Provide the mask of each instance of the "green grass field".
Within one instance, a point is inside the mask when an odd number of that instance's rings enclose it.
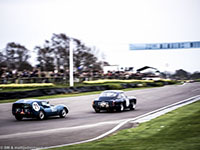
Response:
[[[140,124],[138,127],[129,129],[122,130],[107,137],[103,139],[96,141],[88,143],[70,146],[58,148],[53,148],[59,150],[199,150],[200,148],[200,100],[198,102],[188,105],[173,111],[150,121],[145,123]]]

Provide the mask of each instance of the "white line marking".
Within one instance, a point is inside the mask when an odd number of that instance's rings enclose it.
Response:
[[[142,115],[135,118],[133,118],[127,119],[122,122],[115,127],[109,131],[97,137],[90,139],[78,142],[71,143],[67,144],[65,144],[54,146],[47,147],[36,149],[34,150],[38,150],[45,149],[54,148],[66,146],[78,144],[85,143],[97,140],[102,138],[116,131],[120,128],[127,123],[131,121],[138,122],[138,121],[143,122],[149,121],[149,119],[145,119],[145,117],[148,118],[149,116],[158,113],[155,116],[150,118],[150,120],[164,114],[168,112],[176,109],[183,106],[194,102],[199,100],[200,99],[200,95],[198,95],[193,97],[192,97],[185,100],[180,101],[176,103],[169,105],[153,111]],[[162,112],[164,113],[161,113]]]
[[[191,91],[193,92],[200,91],[200,88],[198,88],[193,90]]]
[[[61,132],[71,130],[85,129],[94,127],[106,125],[107,123],[107,125],[110,124],[117,124],[121,122],[119,121],[112,121],[108,122],[102,122],[94,124],[85,125],[72,127],[61,128],[51,129],[46,130],[34,131],[19,133],[10,134],[6,135],[0,135],[0,139],[5,139],[10,138],[21,137],[29,135],[37,135],[41,134],[50,133]]]

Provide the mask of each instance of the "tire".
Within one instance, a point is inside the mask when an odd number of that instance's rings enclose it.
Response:
[[[58,115],[62,118],[65,118],[68,112],[65,108],[60,112],[60,115]]]
[[[120,112],[124,111],[124,106],[122,102],[120,105],[120,108],[117,110]]]
[[[108,112],[112,112],[110,113],[114,112],[114,109],[108,109]]]
[[[136,106],[136,103],[135,102],[131,102],[130,105],[130,110],[135,110]]]
[[[38,119],[40,120],[44,120],[45,118],[45,113],[42,111],[40,111],[38,115]]]
[[[15,115],[16,120],[20,121],[24,118],[23,117],[19,115]]]
[[[100,112],[100,109],[95,108],[95,112],[98,113]]]

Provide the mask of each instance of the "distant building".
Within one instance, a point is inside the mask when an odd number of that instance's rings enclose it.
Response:
[[[147,80],[160,80],[160,71],[157,69],[152,67],[146,66],[144,67],[143,67],[139,69],[137,69],[137,74],[140,74],[142,77],[142,79]]]
[[[134,67],[129,67],[125,66],[124,68],[124,66],[114,65],[110,65],[108,66],[104,66],[103,69],[104,73],[108,73],[109,71],[112,72],[119,72],[117,71],[129,72],[133,73],[134,69],[133,71]]]

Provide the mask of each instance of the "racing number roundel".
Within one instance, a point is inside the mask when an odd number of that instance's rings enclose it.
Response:
[[[37,102],[33,102],[32,106],[35,111],[39,111],[40,109],[40,107]]]

